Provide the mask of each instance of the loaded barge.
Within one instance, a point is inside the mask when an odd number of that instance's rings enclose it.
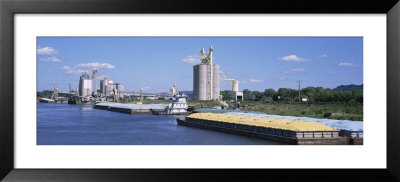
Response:
[[[195,113],[185,117],[185,119],[177,119],[178,124],[188,126],[214,130],[219,131],[238,134],[242,135],[283,142],[290,144],[307,145],[345,145],[349,144],[349,138],[340,136],[339,135],[340,130],[332,128],[320,123],[303,121],[289,120],[283,119],[265,118],[222,114],[210,113]]]
[[[289,120],[310,121],[320,123],[328,126],[335,129],[339,130],[339,136],[349,138],[349,144],[356,145],[363,145],[363,122],[361,121],[336,120],[321,118],[296,117],[292,116],[287,116],[271,115],[260,112],[252,111],[228,110],[221,109],[201,108],[203,109],[198,109],[193,112],[206,113],[215,113],[231,115],[250,116],[265,118],[285,119]]]

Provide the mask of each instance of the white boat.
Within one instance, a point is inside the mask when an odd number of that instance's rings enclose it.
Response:
[[[182,114],[186,114],[187,112],[188,106],[186,100],[187,100],[187,96],[183,94],[181,95],[174,95],[174,100],[170,103],[168,105],[165,110],[165,113],[168,115]]]

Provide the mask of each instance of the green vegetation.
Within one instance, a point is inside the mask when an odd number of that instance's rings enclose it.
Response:
[[[224,105],[217,101],[198,101],[190,100],[192,101],[188,101],[188,105],[194,107],[194,109],[205,108],[211,108],[217,106],[221,106],[221,107]]]
[[[225,100],[229,101],[234,99],[233,95],[229,93],[232,91],[226,90],[223,91],[221,91],[220,94],[222,95],[222,99]]]
[[[300,90],[300,97],[299,98],[299,91],[294,89],[281,88],[276,91],[273,89],[265,89],[264,92],[255,91],[251,91],[247,89],[243,89],[244,101],[240,103],[240,110],[247,110],[263,112],[269,114],[292,116],[303,116],[317,118],[327,118],[363,121],[363,90],[355,89],[360,87],[355,85],[351,85],[348,87],[344,86],[340,86],[341,89],[354,89],[351,91],[334,91],[328,88],[325,89],[321,87],[307,87]],[[223,99],[227,101],[230,105],[233,99],[228,95],[230,91],[222,91]],[[306,98],[307,102],[298,102],[301,97],[301,99]]]
[[[51,97],[53,93],[54,92],[49,90],[45,90],[40,92],[38,90],[37,95],[37,97],[44,98],[51,98]]]
[[[51,98],[51,97],[53,93],[53,91],[49,90],[44,90],[42,91],[37,91],[37,97],[40,98]],[[59,93],[58,96],[61,97],[69,97],[69,94],[65,93]]]
[[[363,104],[363,90],[359,90],[347,91],[336,92],[330,89],[329,88],[325,89],[321,87],[307,87],[300,90],[300,98],[306,98],[308,103],[323,103],[348,104],[352,105],[357,104]],[[281,88],[276,91],[273,89],[267,89],[263,92],[255,91],[252,92],[247,89],[243,90],[244,97],[244,101],[261,101],[262,103],[281,102],[290,103],[299,102],[299,91],[294,89]]]
[[[353,105],[347,104],[339,104],[321,103],[317,104],[301,103],[288,103],[278,102],[266,103],[258,102],[246,101],[241,103],[241,110],[246,110],[257,111],[269,114],[277,115],[290,116],[301,116],[316,118],[326,118],[344,120],[350,120],[363,121],[363,108],[362,104],[357,104]]]

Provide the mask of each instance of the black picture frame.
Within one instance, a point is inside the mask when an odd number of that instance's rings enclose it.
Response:
[[[258,179],[262,180],[297,181],[360,181],[364,180],[381,181],[400,181],[400,153],[399,149],[400,139],[399,109],[400,99],[398,95],[400,88],[400,35],[400,3],[396,0],[388,0],[384,1],[372,0],[305,0],[301,1],[285,0],[268,0],[264,1],[250,0],[227,0],[213,1],[209,0],[195,1],[173,0],[166,1],[160,0],[118,0],[83,0],[79,1],[73,0],[0,0],[0,86],[0,179],[7,181],[211,181],[232,179],[249,181]],[[379,13],[387,15],[387,169],[381,169],[85,169],[14,169],[14,97],[14,42],[14,14],[31,14],[33,13],[66,13],[70,14],[105,13],[202,13],[232,13],[244,14],[255,13],[259,14],[270,13],[312,13],[317,15],[321,13]]]

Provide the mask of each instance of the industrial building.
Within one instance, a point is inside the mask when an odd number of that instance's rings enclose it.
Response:
[[[116,94],[118,98],[124,98],[123,91],[124,93],[124,89],[123,85],[122,85],[118,83],[116,83],[116,88],[117,94]]]
[[[104,77],[104,79],[102,80],[100,80],[100,96],[101,98],[105,98],[106,101],[108,96],[110,100],[111,98],[115,101],[116,100],[123,99],[124,97],[124,86],[118,83],[114,83],[114,81],[109,79],[108,77]],[[115,84],[115,89],[114,87]]]
[[[98,93],[97,88],[97,76],[98,70],[95,68],[94,68],[92,73],[93,87],[93,92],[92,94],[96,96],[97,96]]]
[[[204,49],[205,48],[201,49],[201,64],[194,65],[193,70],[193,100],[219,100],[220,96],[220,66],[216,64],[213,64],[213,55],[212,57],[213,49],[211,45],[208,54],[205,54]]]
[[[224,77],[223,80],[226,81],[232,81],[232,89],[230,93],[234,97],[235,101],[243,101],[243,92],[239,92],[239,84],[238,80],[234,79],[228,79]]]
[[[100,93],[101,97],[110,96],[113,94],[113,86],[114,84],[112,79],[111,81],[108,77],[104,77],[104,79],[102,80],[100,80]]]
[[[90,96],[92,93],[92,80],[90,76],[87,72],[85,72],[80,76],[79,85],[79,96],[86,97],[86,96]]]

